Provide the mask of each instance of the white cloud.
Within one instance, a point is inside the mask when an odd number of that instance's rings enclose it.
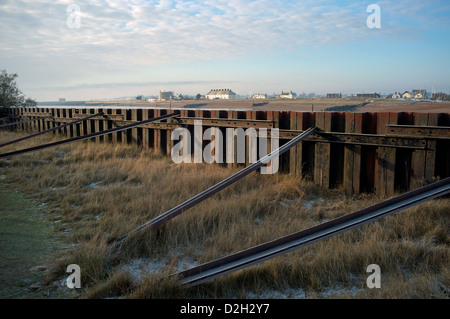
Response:
[[[158,65],[210,60],[219,61],[240,59],[260,54],[275,54],[281,50],[291,50],[305,46],[317,46],[366,39],[370,31],[365,24],[367,16],[366,7],[373,1],[338,1],[219,0],[180,1],[168,0],[133,0],[129,1],[111,0],[66,0],[62,1],[8,0],[0,2],[0,37],[2,41],[0,48],[0,59],[7,67],[28,68],[31,78],[40,78],[41,83],[33,84],[38,88],[41,84],[59,86],[62,82],[69,87],[83,83],[110,83],[106,76],[140,68]],[[376,34],[380,36],[394,36],[398,38],[440,21],[448,26],[448,22],[438,14],[441,9],[450,10],[445,2],[437,0],[426,2],[403,0],[399,1],[381,0],[384,27]],[[70,3],[79,4],[81,11],[81,29],[68,29],[66,22],[68,16],[66,9]]]
[[[296,5],[299,2],[222,0],[216,1],[112,1],[76,1],[81,9],[81,29],[69,29],[66,25],[67,15],[65,10],[71,1],[53,2],[23,0],[8,2],[0,7],[1,21],[1,34],[11,54],[33,49],[34,54],[64,55],[70,52],[78,52],[86,58],[107,60],[111,63],[117,63],[125,58],[132,58],[131,63],[140,64],[164,63],[170,61],[186,61],[210,59],[232,59],[236,56],[251,54],[254,50],[296,46],[307,44],[349,39],[360,36],[365,33],[360,17],[346,7],[330,6],[313,7],[310,2],[303,2],[303,6]],[[8,50],[2,49],[0,54],[8,54]]]

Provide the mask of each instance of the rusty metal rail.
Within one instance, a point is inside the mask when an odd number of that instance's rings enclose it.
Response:
[[[103,112],[99,112],[99,113],[73,121],[51,128],[45,130],[37,133],[33,134],[20,138],[1,144],[0,143],[0,148],[9,145],[17,143],[34,137],[60,129],[61,129],[70,125],[76,124],[90,119],[96,116],[102,115],[104,114]]]
[[[120,242],[126,238],[131,234],[139,231],[145,228],[150,227],[156,228],[210,197],[225,188],[266,164],[276,157],[281,155],[299,143],[317,130],[318,128],[314,127],[307,130],[276,150],[265,156],[256,162],[248,166],[242,170],[197,195],[173,208],[159,216],[117,239],[116,241]]]
[[[404,194],[394,198],[381,202],[369,207],[316,226],[242,251],[193,268],[173,275],[178,277],[181,285],[190,286],[194,286],[259,263],[275,257],[328,238],[387,216],[418,204],[450,193],[450,177],[440,181]]]
[[[127,125],[114,128],[102,131],[68,139],[46,144],[15,151],[10,152],[8,153],[0,154],[0,158],[6,158],[30,152],[42,150],[48,148],[67,144],[75,142],[109,134],[129,129],[153,122],[164,120],[175,117],[179,116],[178,114],[173,113],[146,120],[145,120]]]

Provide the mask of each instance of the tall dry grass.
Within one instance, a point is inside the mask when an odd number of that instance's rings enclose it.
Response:
[[[67,264],[75,263],[81,266],[84,298],[97,298],[119,296],[133,298],[166,298],[189,297],[197,298],[246,297],[250,291],[262,294],[270,288],[281,291],[291,288],[304,290],[309,298],[321,297],[324,290],[338,286],[344,287],[336,297],[389,298],[433,297],[447,298],[449,293],[449,199],[435,200],[343,234],[192,289],[180,288],[173,279],[167,280],[161,279],[179,270],[183,261],[200,264],[309,227],[373,204],[382,199],[374,195],[347,196],[336,190],[324,190],[313,184],[288,175],[264,176],[254,173],[172,220],[158,230],[141,232],[128,238],[120,247],[112,245],[112,241],[229,176],[239,169],[204,164],[176,165],[169,158],[151,150],[146,150],[130,145],[81,142],[0,161],[0,174],[4,176],[3,187],[14,188],[45,203],[56,232],[61,233],[61,240],[74,245],[72,249],[63,252],[54,265],[54,269],[47,279],[47,284],[64,276]],[[138,258],[150,263],[161,260],[164,266],[162,270],[146,274],[141,282],[134,280],[134,275],[122,267]],[[382,289],[368,289],[365,285],[366,267],[374,262],[382,268]],[[59,138],[51,135],[2,149],[6,151],[44,143]],[[19,134],[6,131],[0,133],[0,142],[16,138]],[[357,287],[357,295],[348,295],[352,287]]]

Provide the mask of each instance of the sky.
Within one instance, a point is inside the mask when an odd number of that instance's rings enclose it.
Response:
[[[111,99],[124,96],[157,95],[160,90],[190,95],[205,94],[212,89],[228,88],[240,95],[259,93],[273,94],[287,91],[322,94],[340,92],[344,94],[368,92],[387,93],[417,89],[450,92],[450,0],[381,0],[357,1],[197,0],[180,1],[164,0],[140,0],[126,1],[112,0],[72,1],[0,0],[0,70],[18,74],[18,85],[25,95],[39,101],[74,100]],[[380,8],[379,20],[372,20],[377,12],[367,9],[372,3]],[[380,22],[379,28],[369,28],[367,20]]]

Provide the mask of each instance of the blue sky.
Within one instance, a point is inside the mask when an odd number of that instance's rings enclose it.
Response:
[[[155,95],[161,90],[171,90],[184,94],[206,93],[213,88],[230,88],[238,94],[266,93],[270,94],[288,91],[323,94],[329,92],[355,93],[366,92],[388,93],[421,88],[450,92],[450,2],[437,0],[425,1],[408,0],[358,1],[194,0],[188,1],[157,0],[151,1],[140,0],[126,1],[111,0],[71,1],[0,0],[0,68],[19,74],[19,86],[26,95],[41,101],[57,100],[60,96],[70,100],[114,98],[122,96]],[[366,10],[370,4],[378,4],[381,9],[381,29],[368,29],[366,22],[370,14]],[[76,4],[80,9],[80,28],[69,28],[66,21],[71,18],[66,11],[70,4]]]

